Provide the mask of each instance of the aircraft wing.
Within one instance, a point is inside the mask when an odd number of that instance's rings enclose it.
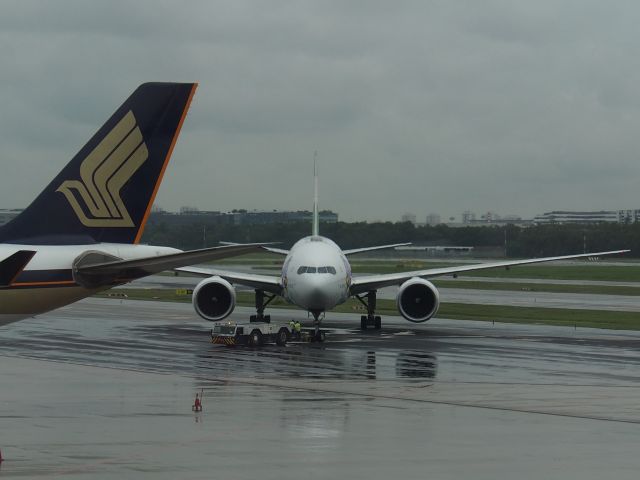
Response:
[[[260,251],[262,244],[246,244],[237,246],[233,245],[207,248],[203,249],[131,260],[116,260],[78,266],[74,267],[74,278],[82,285],[90,288],[111,285],[115,283],[124,283],[153,274],[183,266],[227,258]]]
[[[411,245],[411,241],[407,243],[402,243],[385,245],[352,249],[347,250],[343,250],[343,253],[348,256],[349,255],[365,252],[398,247],[399,246],[406,246]],[[283,255],[289,255],[289,250],[271,247],[264,245],[262,249],[272,253]],[[242,245],[242,244],[230,242],[220,242],[221,244],[228,245]]]
[[[430,269],[389,274],[359,276],[352,279],[350,293],[354,295],[384,287],[394,285],[398,285],[413,277],[430,278],[446,275],[461,273],[471,271],[530,264],[554,261],[618,254],[629,252],[629,250],[618,250],[612,251],[551,257],[546,257],[521,260],[495,262],[461,266]]]
[[[407,243],[402,243],[385,245],[369,247],[352,249],[348,250],[343,250],[343,254],[348,256],[349,255],[355,254],[363,252],[373,251],[377,250],[394,248],[400,246],[406,246],[411,245],[411,242]]]
[[[0,287],[9,286],[18,276],[36,253],[35,251],[25,250],[20,250],[0,262]]]
[[[268,247],[269,244],[263,244],[262,249],[269,252],[278,254],[283,255],[287,255],[289,254],[289,250],[276,248],[272,247]],[[222,245],[231,245],[236,246],[245,245],[245,244],[233,242],[223,241],[218,242]]]
[[[223,270],[194,267],[183,267],[174,269],[175,271],[194,274],[206,277],[214,276],[218,276],[228,281],[233,284],[238,284],[263,290],[278,295],[282,293],[282,286],[280,277],[247,273],[235,272]]]
[[[272,253],[274,253],[282,255],[287,255],[289,254],[289,250],[276,248],[263,246],[262,249]]]

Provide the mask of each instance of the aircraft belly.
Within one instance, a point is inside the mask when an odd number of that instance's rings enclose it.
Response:
[[[78,286],[70,286],[66,287],[44,287],[22,288],[10,288],[0,290],[0,324],[2,324],[6,315],[8,322],[17,320],[8,320],[13,316],[18,316],[18,319],[40,314],[66,305],[96,293],[100,289],[88,289]]]

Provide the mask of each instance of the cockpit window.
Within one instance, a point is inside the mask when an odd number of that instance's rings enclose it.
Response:
[[[332,266],[313,267],[307,266],[302,266],[298,268],[297,273],[300,275],[305,273],[314,274],[316,273],[321,274],[327,274],[336,275],[336,269]]]

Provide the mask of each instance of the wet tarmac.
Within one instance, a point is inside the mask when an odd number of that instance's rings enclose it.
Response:
[[[384,331],[359,332],[359,316],[329,313],[327,317],[328,341],[322,344],[271,345],[258,349],[213,345],[208,342],[209,324],[196,318],[189,304],[90,299],[48,314],[0,328],[0,450],[6,460],[0,466],[0,478],[300,478],[387,478],[396,474],[408,478],[638,478],[640,442],[640,333],[557,327],[511,325],[437,319],[415,326],[397,317],[384,318]],[[286,321],[295,316],[307,321],[303,312],[273,310],[274,321]],[[204,392],[204,412],[195,415],[190,408],[196,392]],[[251,310],[239,307],[232,317],[243,320]]]

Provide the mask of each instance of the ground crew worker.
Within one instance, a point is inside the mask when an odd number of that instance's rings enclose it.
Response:
[[[198,412],[201,411],[202,407],[201,401],[197,392],[193,407],[194,411]]]
[[[292,334],[294,334],[295,328],[295,321],[293,318],[289,323],[289,328]]]
[[[296,321],[294,327],[295,335],[297,339],[300,339],[301,335],[301,323],[298,321]]]

